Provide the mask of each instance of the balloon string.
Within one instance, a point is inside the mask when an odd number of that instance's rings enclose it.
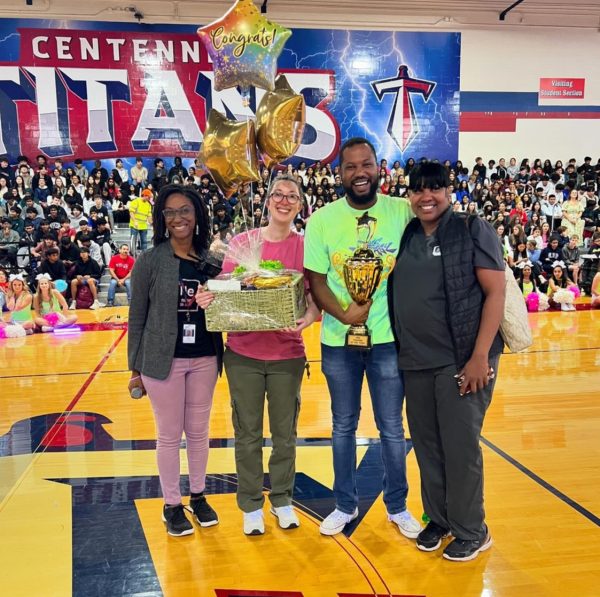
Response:
[[[261,221],[262,223],[262,218],[265,217],[267,201],[268,201],[268,196],[267,194],[271,184],[273,178],[273,174],[275,170],[275,166],[273,166],[269,171],[269,177],[266,189],[265,198],[263,205],[261,216]]]

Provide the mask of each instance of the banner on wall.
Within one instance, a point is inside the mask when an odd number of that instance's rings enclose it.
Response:
[[[540,78],[539,99],[560,99],[571,100],[584,99],[585,87],[585,78]]]
[[[186,26],[0,19],[0,154],[8,154],[13,162],[21,153],[31,159],[41,153],[51,158],[113,159],[119,157],[196,156],[201,145],[208,112],[213,107],[234,119],[252,118],[264,91],[253,90],[249,107],[245,105],[238,89],[214,91],[212,67],[194,27]],[[357,134],[371,139],[382,158],[406,160],[410,156],[456,160],[458,148],[460,53],[460,33],[448,33],[318,30],[295,29],[277,64],[295,91],[304,95],[307,106],[307,123],[302,144],[293,161],[334,161],[342,141]]]

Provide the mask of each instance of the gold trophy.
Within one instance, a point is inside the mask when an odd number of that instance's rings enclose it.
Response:
[[[357,248],[352,257],[345,260],[343,268],[345,285],[352,299],[359,305],[364,305],[371,297],[378,287],[383,269],[383,263],[381,258],[375,256],[374,252],[367,245],[372,238],[375,230],[377,219],[370,217],[366,211],[361,217],[357,218]],[[370,333],[366,324],[351,325],[346,335],[346,346],[350,348],[369,350],[372,346]]]

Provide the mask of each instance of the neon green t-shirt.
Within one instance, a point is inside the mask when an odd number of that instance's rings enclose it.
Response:
[[[309,218],[305,232],[304,251],[304,267],[320,274],[327,274],[327,284],[343,308],[347,308],[352,300],[346,288],[343,277],[343,265],[345,260],[352,256],[357,246],[357,219],[367,211],[370,217],[376,218],[373,236],[369,242],[369,247],[383,262],[383,270],[380,283],[372,298],[373,302],[367,322],[373,344],[392,342],[393,338],[388,312],[387,295],[387,281],[390,273],[394,266],[402,235],[407,224],[414,217],[408,199],[377,195],[378,199],[375,205],[366,210],[357,210],[352,208],[344,198],[333,202],[320,209]],[[321,342],[329,346],[344,346],[346,333],[349,327],[325,312],[321,328]]]
[[[152,213],[152,207],[151,203],[140,198],[137,198],[129,203],[130,217],[130,227],[139,230],[148,230],[148,219]]]

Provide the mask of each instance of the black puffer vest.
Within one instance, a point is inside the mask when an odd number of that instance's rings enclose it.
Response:
[[[460,370],[470,358],[474,349],[481,317],[484,295],[476,276],[474,264],[474,245],[468,228],[467,215],[451,212],[443,216],[436,233],[440,245],[446,298],[446,317],[453,346],[456,364]],[[408,224],[402,237],[398,257],[402,254],[409,240],[420,227],[420,221],[415,218]],[[393,271],[388,281],[388,303],[392,327],[397,343],[393,303]]]

